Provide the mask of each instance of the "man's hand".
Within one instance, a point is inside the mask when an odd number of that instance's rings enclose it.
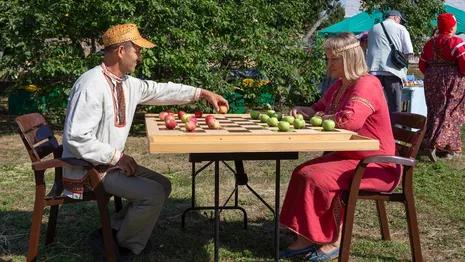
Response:
[[[138,166],[135,160],[130,156],[123,154],[122,155],[116,166],[120,167],[126,174],[126,176],[134,176]]]
[[[297,114],[301,114],[305,119],[308,119],[312,117],[315,113],[315,111],[310,107],[297,106],[291,110],[290,115],[296,117]]]
[[[225,105],[228,109],[229,111],[229,105],[228,101],[221,96],[213,92],[203,89],[202,89],[201,93],[201,97],[205,98],[211,104],[215,107],[216,111],[219,112],[219,108],[221,105]]]

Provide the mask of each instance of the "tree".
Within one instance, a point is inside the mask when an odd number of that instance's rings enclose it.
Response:
[[[315,2],[311,1],[314,8],[312,13],[313,17],[315,17],[318,19],[312,19],[309,24],[309,28],[306,32],[303,38],[305,44],[306,42],[308,46],[312,46],[314,41],[314,35],[317,30],[331,25],[339,22],[344,19],[345,10],[342,6],[339,0],[319,0]]]
[[[0,64],[0,73],[15,84],[12,92],[30,84],[38,85],[37,97],[47,96],[46,112],[49,116],[55,114],[60,121],[64,113],[62,104],[78,76],[101,61],[101,56],[96,52],[104,31],[114,24],[131,22],[138,25],[142,34],[158,45],[153,49],[143,50],[143,62],[134,75],[158,81],[174,81],[207,88],[225,95],[233,99],[240,89],[244,90],[243,79],[235,77],[231,70],[256,69],[260,74],[257,80],[270,80],[263,88],[248,94],[257,96],[261,92],[266,92],[283,102],[282,106],[313,102],[318,96],[316,88],[326,71],[320,43],[308,53],[301,39],[306,25],[312,24],[312,12],[316,12],[315,2],[303,0],[266,0],[224,1],[202,0],[183,1],[179,0],[96,0],[92,1],[62,0],[2,0],[0,4],[0,51],[5,52]],[[255,100],[251,107],[264,106]],[[58,94],[50,101],[49,94],[53,92]],[[24,69],[22,76],[18,77],[19,68]]]
[[[420,53],[427,39],[430,38],[433,28],[430,21],[436,19],[437,15],[444,12],[443,5],[445,0],[370,0],[362,0],[362,9],[371,12],[375,10],[387,11],[392,9],[400,11],[408,22],[405,25],[410,34],[412,42],[414,46],[414,53]]]

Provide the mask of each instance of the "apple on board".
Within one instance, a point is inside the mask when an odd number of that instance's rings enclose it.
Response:
[[[189,121],[185,123],[185,127],[186,131],[190,132],[194,131],[196,127],[196,123],[193,122],[193,121]]]
[[[297,113],[295,118],[297,119],[299,119],[303,120],[304,119],[303,115],[298,113],[298,115]]]
[[[336,125],[334,121],[330,119],[326,119],[328,120],[324,120],[322,124],[324,130],[326,131],[330,131],[334,130]]]
[[[196,111],[195,111],[194,115],[196,116],[194,117],[201,118],[203,114],[202,111],[198,111],[200,110]]]
[[[178,111],[177,115],[178,113],[178,118],[181,119],[182,115],[186,114],[186,112],[185,112],[181,110],[179,111]]]
[[[185,123],[187,122],[188,118],[192,116],[192,115],[186,113],[181,116],[181,121]]]
[[[277,127],[279,122],[279,120],[275,117],[271,117],[267,120],[267,124],[271,127]]]
[[[315,116],[310,119],[310,124],[313,126],[321,126],[323,122],[322,118],[317,116]]]
[[[216,119],[215,116],[211,115],[207,115],[205,118],[205,123],[209,123],[207,122],[211,119]]]
[[[305,127],[305,121],[302,119],[295,119],[293,125],[295,129],[301,129]]]
[[[290,130],[290,123],[286,121],[281,121],[278,123],[278,127],[279,131],[286,132]]]
[[[260,117],[260,121],[263,123],[267,123],[267,120],[271,117],[266,114],[261,114]]]
[[[283,121],[285,121],[289,123],[289,124],[293,124],[295,119],[293,116],[285,116],[283,119]]]
[[[194,122],[197,126],[198,120],[195,116],[194,116],[190,116],[189,118],[188,116],[187,122]]]
[[[170,113],[167,112],[160,112],[159,115],[160,120],[164,121],[165,117]]]
[[[221,128],[219,121],[215,119],[210,119],[207,123],[208,127],[212,129],[217,129]]]
[[[176,121],[174,120],[174,116],[173,119],[169,119],[165,120],[165,125],[167,129],[175,129],[177,125]]]
[[[167,114],[169,115],[165,116],[164,121],[166,122],[171,120],[175,121],[175,119],[174,115]]]
[[[250,110],[250,115],[252,119],[258,119],[260,115],[260,112],[255,110],[251,111]]]

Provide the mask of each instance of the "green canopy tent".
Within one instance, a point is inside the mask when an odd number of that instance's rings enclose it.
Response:
[[[356,15],[346,19],[340,22],[325,28],[318,32],[318,36],[330,36],[342,32],[351,32],[357,34],[370,30],[373,26],[375,24],[381,21],[383,16],[381,11],[376,11],[369,15],[367,12],[362,12]],[[443,5],[447,13],[453,13],[456,17],[458,26],[457,30],[457,34],[465,33],[465,11],[458,9],[448,5]],[[430,22],[436,27],[438,21],[434,20]]]

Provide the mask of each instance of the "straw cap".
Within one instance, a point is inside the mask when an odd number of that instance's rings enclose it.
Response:
[[[115,44],[121,43],[129,41],[138,46],[144,48],[151,48],[155,46],[155,45],[141,36],[135,24],[121,24],[112,27],[105,32],[103,36],[103,42],[105,47]]]

